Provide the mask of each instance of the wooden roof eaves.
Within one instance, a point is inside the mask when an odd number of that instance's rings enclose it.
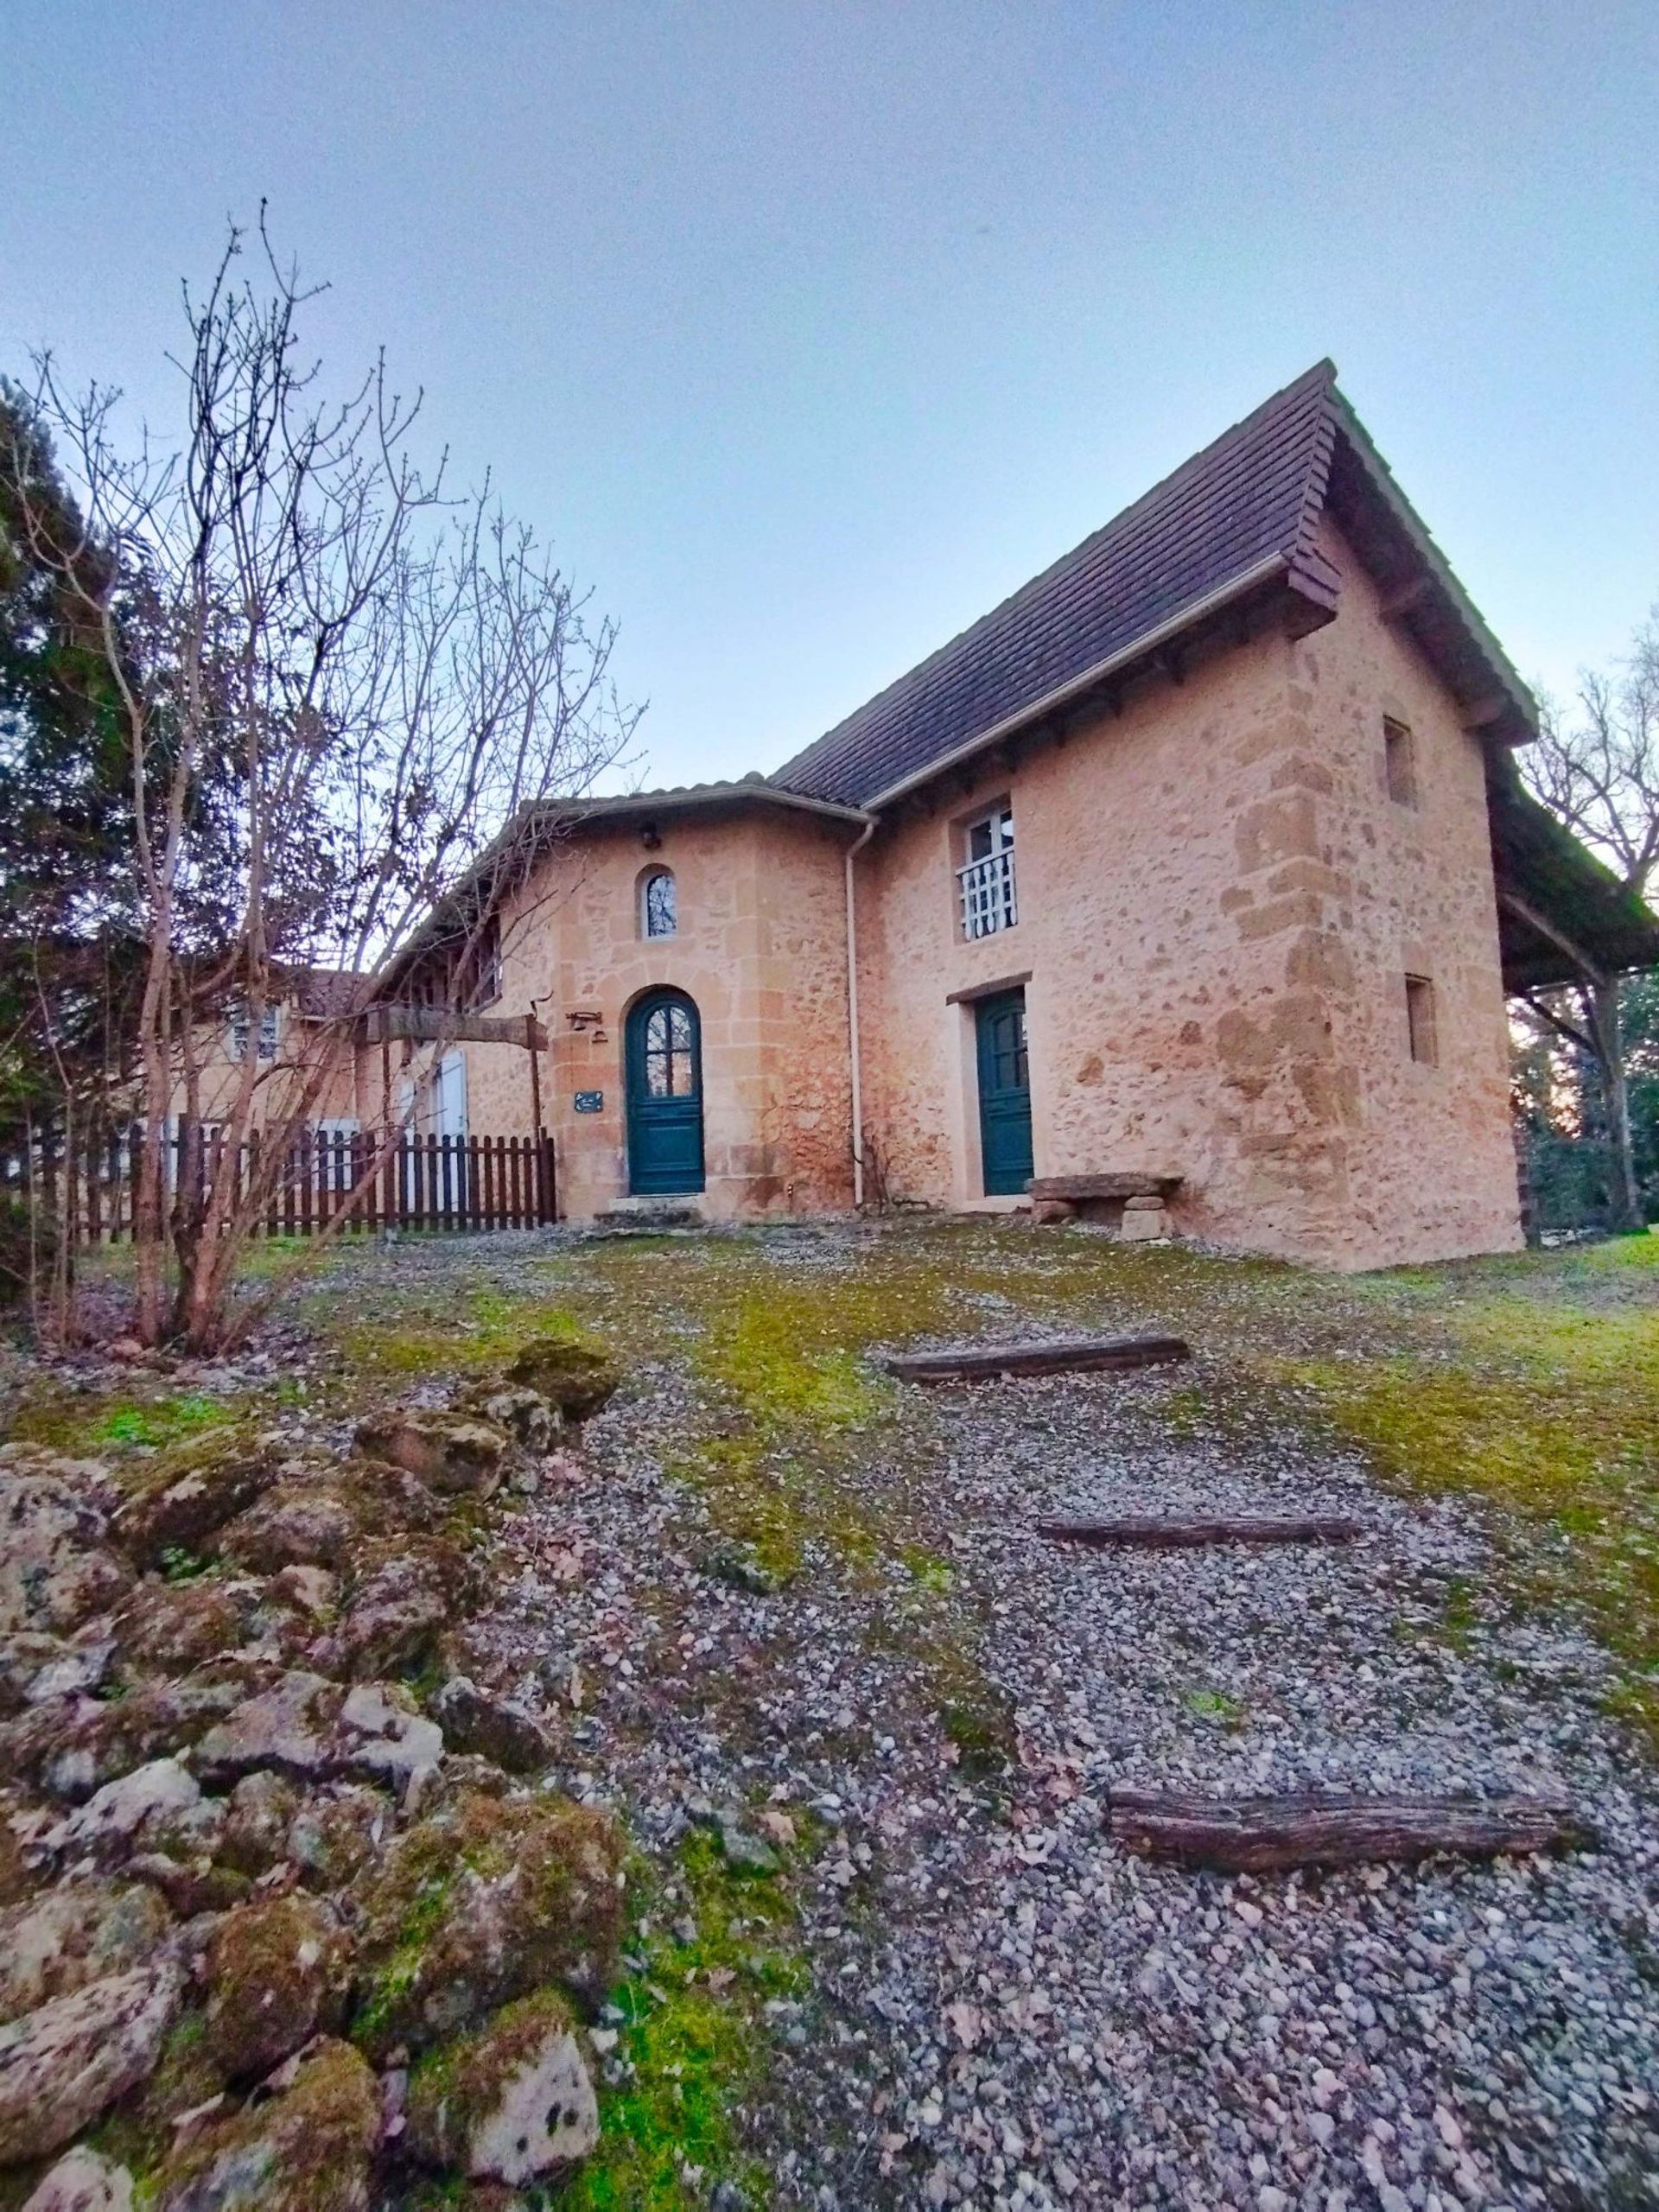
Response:
[[[1538,711],[1533,695],[1458,578],[1428,528],[1412,505],[1344,395],[1334,388],[1328,397],[1334,429],[1339,432],[1368,486],[1406,540],[1445,607],[1491,677],[1492,687],[1501,695],[1503,712],[1488,718],[1494,734],[1509,744],[1529,742],[1538,732]]]
[[[865,812],[875,817],[936,778],[947,773],[1105,683],[1173,640],[1207,615],[1219,612],[1276,578],[1291,576],[1291,563],[1283,553],[1274,553],[1128,643],[1086,671],[898,779],[865,802]]]
[[[1535,988],[1578,979],[1573,964],[1560,949],[1567,941],[1591,972],[1605,976],[1637,971],[1659,963],[1659,917],[1523,785],[1508,753],[1488,754],[1488,791],[1506,988]]]
[[[912,695],[925,693],[929,683],[980,638],[997,637],[1014,617],[1041,625],[1052,620],[1052,596],[1057,586],[1069,580],[1089,581],[1101,559],[1109,559],[1136,531],[1166,511],[1179,488],[1214,471],[1219,455],[1224,463],[1217,485],[1260,477],[1261,462],[1247,450],[1248,435],[1274,410],[1304,400],[1325,410],[1334,385],[1336,366],[1328,358],[1320,360],[1181,462],[1112,518],[891,683],[774,771],[772,780],[788,789],[809,785],[814,764],[833,753],[854,726]],[[923,778],[957,752],[907,772]],[[1324,563],[1333,606],[1337,578]],[[963,740],[959,750],[970,750],[982,740]],[[1028,709],[1021,709],[1014,719],[1023,720]]]
[[[848,802],[829,799],[760,779],[743,779],[548,804],[550,812],[556,817],[559,828],[569,833],[590,823],[631,819],[645,814],[669,816],[677,813],[756,806],[780,808],[860,827],[869,820],[866,810]]]

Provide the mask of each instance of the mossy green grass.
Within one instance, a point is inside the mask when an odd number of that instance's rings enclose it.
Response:
[[[766,2069],[766,2003],[804,1995],[807,1977],[787,1891],[787,1866],[812,1847],[810,1834],[784,1853],[785,1869],[776,1877],[740,1872],[728,1866],[714,1835],[695,1829],[685,1838],[666,1881],[640,1865],[631,1884],[634,1922],[627,1948],[630,1971],[612,1993],[609,2016],[619,2021],[614,2056],[623,2082],[601,2097],[601,2141],[594,2157],[557,2201],[572,2212],[683,2212],[705,2202],[715,2183],[727,2181],[756,2212],[772,2200],[766,2171],[742,2141],[741,2107],[763,2089]]]

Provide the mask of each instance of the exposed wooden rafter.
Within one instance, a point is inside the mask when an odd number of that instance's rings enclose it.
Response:
[[[1500,888],[1497,895],[1500,905],[1545,939],[1573,963],[1586,981],[1599,985],[1607,981],[1605,974],[1573,938],[1519,894],[1506,888]]]
[[[1464,704],[1460,711],[1465,729],[1471,733],[1482,731],[1498,722],[1512,711],[1512,702],[1501,694],[1490,693]]]
[[[1379,613],[1385,620],[1397,620],[1409,614],[1424,602],[1432,589],[1432,578],[1425,572],[1420,572],[1406,581],[1382,593],[1379,600]]]

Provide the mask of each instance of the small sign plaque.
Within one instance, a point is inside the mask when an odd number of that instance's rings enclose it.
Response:
[[[604,1105],[604,1095],[602,1090],[578,1090],[574,1095],[575,1111],[578,1114],[597,1114],[602,1112]]]

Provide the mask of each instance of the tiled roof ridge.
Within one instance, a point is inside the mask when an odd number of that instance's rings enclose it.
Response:
[[[1198,479],[1226,447],[1244,444],[1253,428],[1310,390],[1334,392],[1338,369],[1325,356],[1262,400],[1042,569],[855,709],[773,772],[769,780],[785,788],[810,788],[810,769],[856,723],[876,714],[881,707],[911,687],[918,689],[978,635],[989,634],[1023,603],[1040,601],[1045,592],[1065,570],[1086,566],[1090,554],[1127,532],[1142,513],[1169,497],[1187,479]],[[1294,542],[1282,548],[1287,558],[1314,558],[1311,537],[1323,499],[1335,437],[1335,423],[1328,409],[1322,411],[1316,461],[1305,488]]]

